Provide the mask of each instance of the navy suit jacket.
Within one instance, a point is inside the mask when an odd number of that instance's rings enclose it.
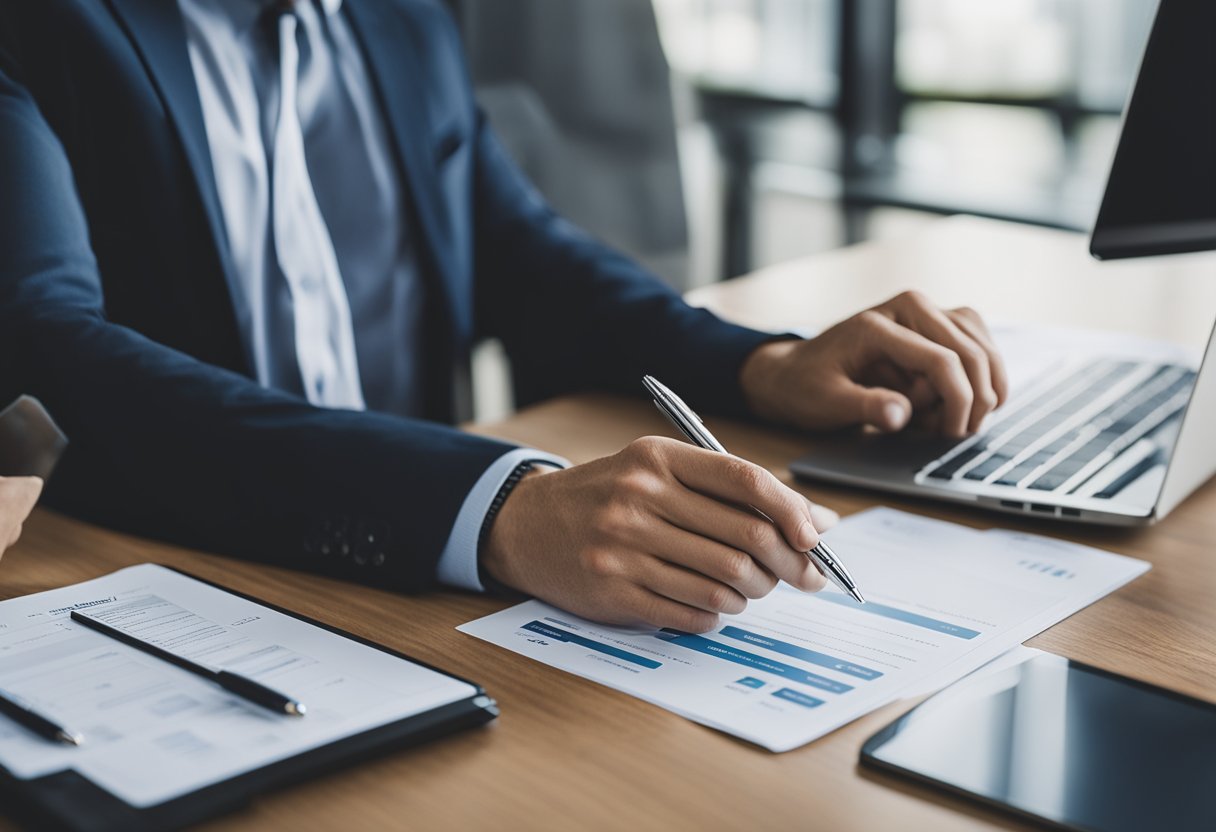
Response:
[[[525,400],[588,388],[636,393],[646,371],[671,381],[694,406],[727,414],[744,413],[737,375],[745,356],[767,337],[693,309],[631,262],[555,216],[506,155],[476,107],[455,27],[435,0],[348,0],[343,8],[360,42],[392,140],[431,302],[426,340],[428,422],[374,413],[330,411],[256,384],[240,333],[249,315],[229,257],[203,121],[177,4],[172,0],[0,0],[0,353],[11,366],[0,379],[0,402],[26,391],[42,399],[73,441],[47,494],[53,504],[89,520],[201,548],[409,591],[434,585],[437,560],[469,488],[508,446],[449,428],[452,373],[479,336],[501,337],[513,361]]]

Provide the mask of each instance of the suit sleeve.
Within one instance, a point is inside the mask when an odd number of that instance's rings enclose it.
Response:
[[[250,379],[200,362],[106,319],[102,284],[69,164],[59,142],[0,54],[0,347],[11,363],[0,393],[28,392],[41,399],[72,440],[47,493],[51,504],[85,518],[190,546],[400,590],[419,590],[435,584],[437,564],[463,501],[487,468],[511,447],[441,426],[370,413],[322,410],[293,397],[262,388]]]
[[[474,133],[474,244],[477,320],[482,333],[501,338],[513,362],[518,394],[524,402],[588,388],[640,395],[642,375],[651,374],[673,387],[694,409],[737,417],[749,416],[739,385],[740,368],[751,351],[775,336],[726,323],[706,310],[691,308],[681,297],[637,264],[555,214],[515,164],[480,112],[476,113]]]

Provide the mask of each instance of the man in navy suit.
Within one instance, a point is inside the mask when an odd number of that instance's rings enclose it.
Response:
[[[454,27],[435,0],[0,0],[0,345],[18,369],[0,380],[0,401],[22,391],[40,396],[73,441],[48,495],[53,505],[88,519],[193,546],[397,589],[509,587],[594,618],[703,631],[783,580],[811,592],[824,583],[804,555],[828,518],[761,468],[670,440],[644,437],[614,456],[573,467],[552,456],[450,428],[455,373],[478,336],[498,336],[512,357],[522,400],[589,388],[636,393],[644,372],[669,381],[698,409],[815,429],[863,423],[898,431],[915,416],[961,437],[1005,397],[1005,373],[982,323],[970,310],[942,311],[911,293],[848,320],[812,340],[776,337],[734,326],[693,308],[627,260],[555,216],[506,155],[476,107]],[[771,525],[738,507],[762,509]]]

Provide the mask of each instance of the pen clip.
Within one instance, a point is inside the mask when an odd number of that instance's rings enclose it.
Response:
[[[701,418],[677,395],[652,376],[646,375],[643,379],[644,387],[651,395],[656,406],[689,441],[701,448],[726,453],[726,449],[709,432]]]
[[[693,444],[700,445],[701,443],[698,437],[693,434],[689,429],[678,420],[674,414],[664,407],[662,403],[657,398],[654,402],[655,407],[664,415],[669,422]]]

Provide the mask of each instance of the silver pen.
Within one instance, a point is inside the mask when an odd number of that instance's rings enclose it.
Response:
[[[721,453],[728,453],[705,426],[700,417],[673,392],[652,376],[646,375],[643,380],[645,388],[652,396],[656,406],[686,438],[700,447]],[[815,547],[806,553],[822,574],[859,603],[866,603],[848,570],[836,555],[824,542],[820,541]]]

